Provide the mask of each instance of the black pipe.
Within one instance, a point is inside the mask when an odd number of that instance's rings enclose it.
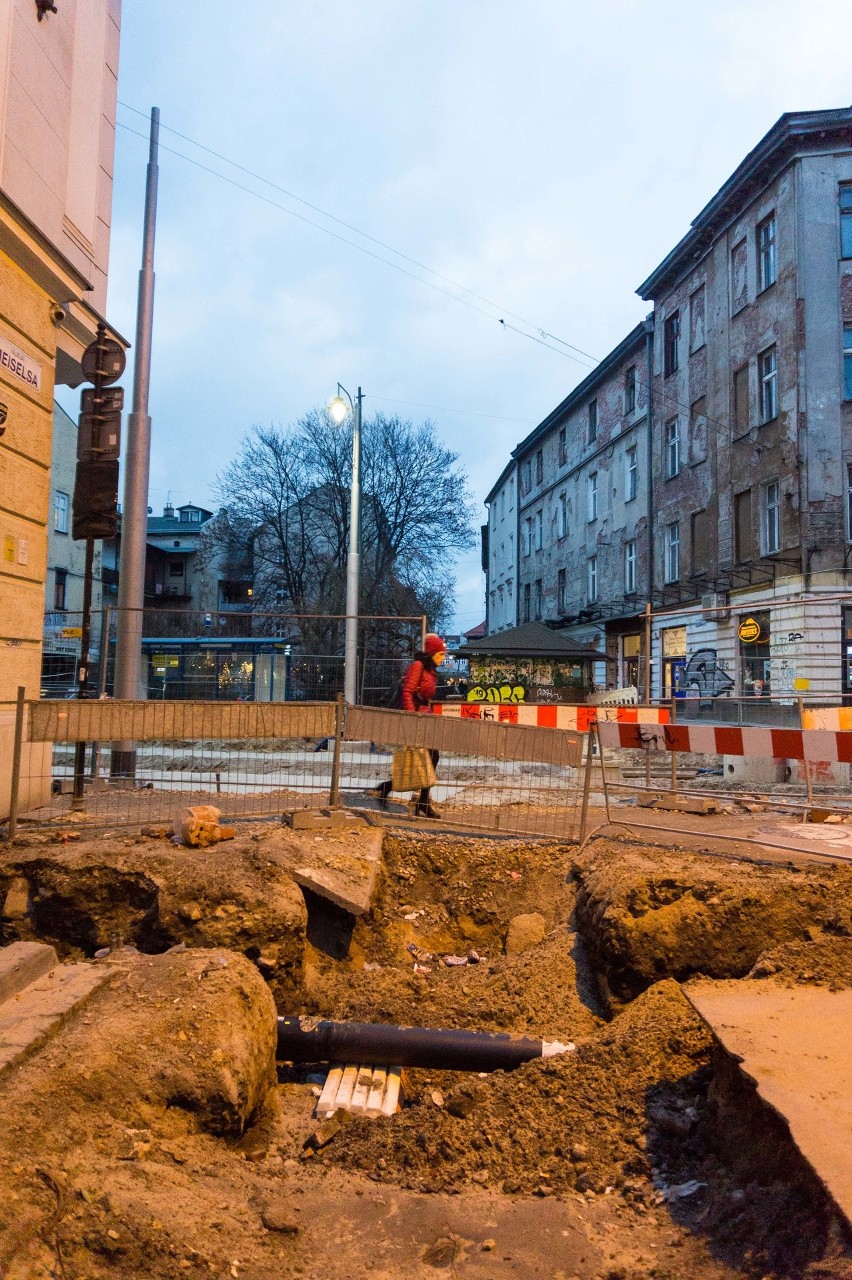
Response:
[[[278,1059],[295,1062],[317,1062],[362,1063],[483,1072],[514,1069],[523,1063],[568,1048],[531,1038],[517,1038],[504,1034],[347,1022],[337,1022],[288,1016],[278,1018]]]

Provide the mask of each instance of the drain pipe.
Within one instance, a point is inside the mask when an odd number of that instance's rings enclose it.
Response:
[[[294,1062],[351,1062],[478,1072],[514,1069],[527,1061],[574,1051],[575,1045],[530,1038],[518,1038],[503,1034],[349,1022],[338,1022],[293,1016],[278,1017],[277,1059]]]

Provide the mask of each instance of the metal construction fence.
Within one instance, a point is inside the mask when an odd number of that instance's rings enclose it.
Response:
[[[572,732],[345,706],[341,696],[334,702],[263,703],[176,701],[55,700],[27,701],[21,696],[18,701],[9,835],[13,837],[23,828],[83,825],[88,829],[168,823],[190,805],[215,804],[225,820],[272,817],[293,809],[342,804],[380,811],[380,801],[369,793],[390,777],[395,749],[407,746],[438,752],[437,779],[429,800],[440,808],[443,823],[452,827],[576,839],[579,834],[583,737]],[[391,820],[411,817],[419,794],[391,793],[381,814]]]
[[[141,611],[142,681],[148,700],[204,700],[276,702],[333,700],[344,687],[344,618],[262,611],[230,605],[213,612],[170,607],[167,597]],[[427,619],[421,616],[361,616],[358,621],[358,702],[381,706],[398,683],[412,654],[421,647]],[[83,614],[64,611],[45,614],[41,693],[46,699],[75,697],[78,684]],[[123,612],[107,604],[91,614],[90,664],[87,697],[113,694],[116,636]]]

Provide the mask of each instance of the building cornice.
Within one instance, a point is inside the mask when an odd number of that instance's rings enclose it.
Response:
[[[643,300],[651,301],[676,277],[684,273],[705,255],[716,236],[753,197],[756,191],[775,179],[798,153],[814,147],[824,150],[839,142],[846,148],[852,147],[852,107],[833,110],[784,114],[763,137],[691,223],[691,228],[636,291]]]

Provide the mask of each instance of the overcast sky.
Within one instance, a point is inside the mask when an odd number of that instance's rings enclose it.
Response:
[[[852,103],[847,0],[720,0],[711,5],[669,0],[526,0],[284,0],[264,4],[230,0],[123,0],[118,129],[108,316],[120,332],[133,339],[147,148],[145,114],[156,104],[162,123],[151,410],[154,423],[150,505],[212,502],[211,486],[253,424],[286,423],[327,400],[339,380],[353,392],[360,382],[369,408],[434,421],[441,439],[458,452],[480,504],[516,445],[588,371],[583,365],[497,323],[500,316],[533,335],[543,330],[600,358],[648,311],[634,292],[744,155],[783,112]],[[489,306],[168,132],[176,130],[491,301]],[[458,563],[457,625],[468,629],[484,617],[483,584],[476,553]],[[327,234],[330,229],[474,305],[465,305]],[[170,154],[172,147],[264,197],[250,194]],[[322,224],[318,230],[285,209]]]

